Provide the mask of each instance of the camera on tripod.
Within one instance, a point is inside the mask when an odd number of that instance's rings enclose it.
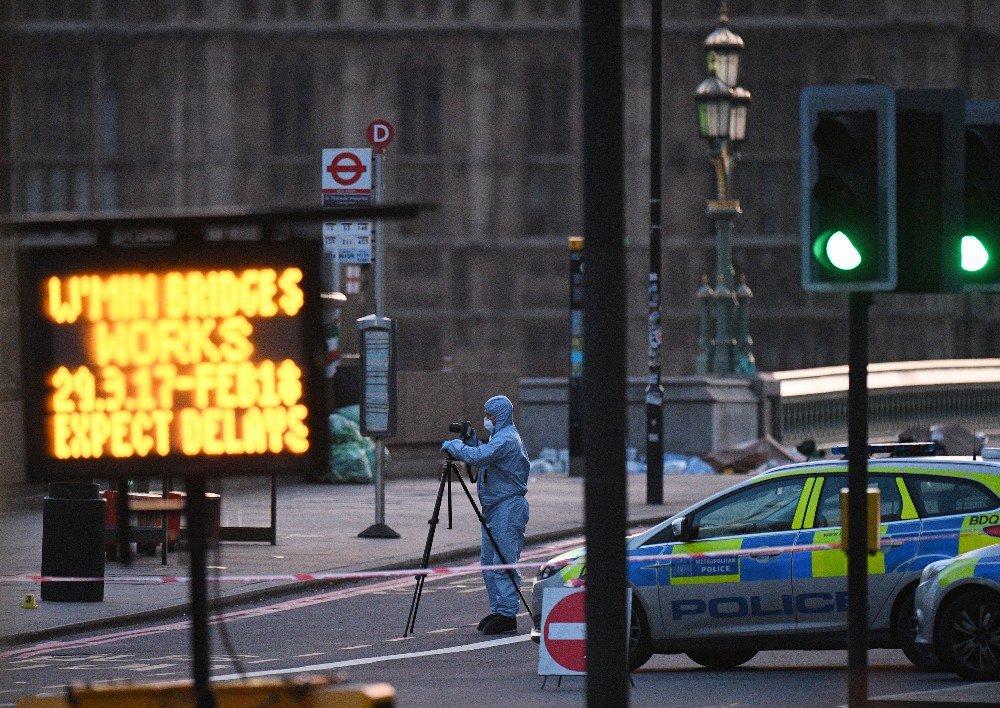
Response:
[[[454,422],[449,424],[449,432],[458,434],[463,444],[466,444],[475,437],[475,430],[468,419],[458,423]],[[477,482],[477,474],[472,466],[466,463],[462,463],[465,467],[469,481],[473,483]]]
[[[456,423],[454,422],[449,424],[449,432],[459,434],[462,441],[464,443],[471,439],[475,435],[475,431],[469,420],[465,420],[460,423]]]

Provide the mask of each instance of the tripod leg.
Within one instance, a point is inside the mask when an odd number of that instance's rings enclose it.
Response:
[[[428,522],[430,526],[424,549],[420,567],[424,569],[428,568],[432,546],[437,524],[439,523],[439,516],[446,483],[450,481],[450,465],[443,463],[441,470],[441,478],[431,518]],[[413,632],[421,595],[426,576],[421,575],[416,578],[416,584],[411,602],[411,606],[403,636],[404,638]]]
[[[501,551],[478,506],[472,496],[465,481],[460,474],[455,474],[462,487],[485,532],[503,565],[508,562]],[[507,569],[506,573],[510,579],[517,593],[528,612],[528,615],[532,622],[533,626],[537,626],[529,604],[520,589],[513,569]]]
[[[422,592],[425,576],[418,576],[416,580],[416,585],[413,596],[411,600],[411,604],[403,637],[406,638],[413,630]]]

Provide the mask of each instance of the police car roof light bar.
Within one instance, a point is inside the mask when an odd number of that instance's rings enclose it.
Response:
[[[932,455],[937,451],[937,442],[897,442],[895,443],[870,443],[867,447],[868,455],[887,454],[893,457],[900,457],[926,455]],[[831,447],[832,454],[842,456],[846,459],[848,452],[848,445]]]

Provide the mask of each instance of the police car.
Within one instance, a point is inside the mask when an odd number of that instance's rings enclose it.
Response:
[[[631,668],[643,665],[653,653],[684,653],[702,666],[728,669],[749,661],[759,650],[796,648],[813,649],[843,648],[846,644],[847,560],[844,551],[823,547],[841,542],[839,489],[847,486],[847,460],[822,460],[775,468],[711,497],[627,540],[628,576],[633,593],[629,656]],[[922,670],[940,670],[940,661],[928,645],[915,643],[914,594],[922,569],[931,563],[999,542],[990,520],[1000,513],[1000,460],[941,457],[890,457],[869,459],[869,485],[880,489],[882,552],[869,557],[870,647],[898,647]],[[560,587],[586,574],[583,547],[552,559],[539,570],[532,589],[533,614],[540,615],[542,593],[548,587]]]
[[[970,551],[954,559],[934,562],[925,567],[916,594],[917,643],[934,648],[946,666],[965,678],[976,680],[1000,680],[1000,545]],[[980,524],[987,534],[1000,536],[1000,513],[984,514]]]

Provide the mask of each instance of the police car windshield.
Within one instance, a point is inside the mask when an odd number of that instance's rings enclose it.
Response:
[[[750,486],[710,504],[695,512],[692,526],[699,539],[742,534],[787,530],[791,528],[795,510],[806,481],[804,477],[779,479]]]

